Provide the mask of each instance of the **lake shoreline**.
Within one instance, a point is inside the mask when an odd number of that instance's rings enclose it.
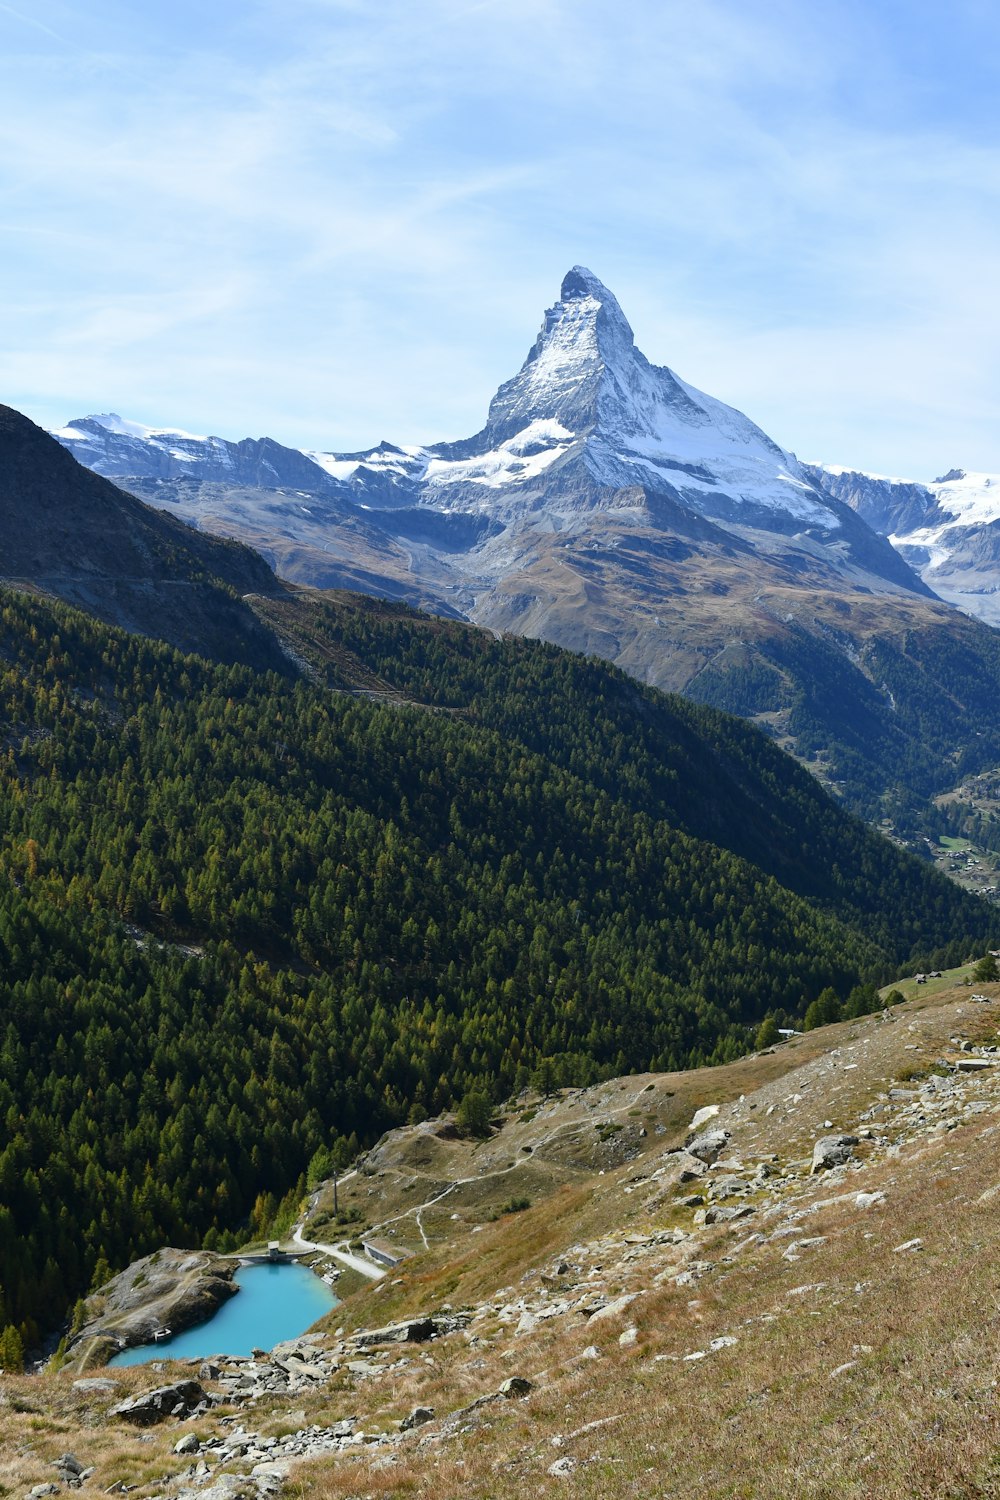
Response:
[[[274,1261],[234,1257],[234,1295],[217,1307],[211,1315],[159,1341],[147,1339],[114,1352],[107,1362],[113,1368],[155,1360],[228,1358],[249,1357],[255,1348],[267,1348],[302,1335],[308,1328],[338,1305],[339,1300],[329,1284],[304,1261],[286,1259]]]

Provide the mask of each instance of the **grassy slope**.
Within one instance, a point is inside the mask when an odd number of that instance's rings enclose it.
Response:
[[[890,1014],[815,1032],[769,1054],[699,1073],[620,1080],[542,1104],[531,1121],[514,1116],[488,1144],[440,1142],[415,1193],[513,1158],[534,1138],[538,1158],[532,1209],[471,1229],[510,1193],[510,1181],[484,1179],[477,1193],[429,1224],[430,1247],[381,1284],[350,1299],[327,1322],[362,1327],[447,1304],[479,1309],[471,1329],[422,1348],[387,1352],[367,1377],[343,1369],[326,1391],[263,1403],[239,1415],[252,1430],[276,1434],[354,1414],[366,1431],[389,1431],[417,1401],[435,1407],[438,1419],[386,1455],[380,1448],[299,1467],[292,1491],[308,1499],[458,1495],[508,1500],[525,1495],[771,1497],[991,1497],[1000,1492],[996,1259],[1000,1244],[996,1134],[1000,1121],[1000,1071],[970,1080],[955,1129],[925,1130],[904,1114],[919,1080],[961,1038],[995,1040],[1000,987],[987,988],[994,1005],[974,1005],[965,987],[917,999]],[[15,1492],[47,1478],[46,1464],[67,1449],[95,1464],[101,1489],[120,1477],[151,1495],[155,1479],[178,1472],[172,1425],[145,1441],[101,1417],[110,1397],[86,1398],[61,1377],[7,1381],[9,1446],[0,1481]],[[692,1110],[711,1100],[745,1163],[776,1156],[754,1220],[698,1229],[676,1192],[658,1196],[650,1175],[666,1146],[682,1141]],[[344,1189],[373,1219],[398,1213],[429,1137],[408,1130],[386,1140],[361,1176]],[[808,1176],[808,1150],[818,1133],[857,1124],[874,1106],[873,1134],[842,1181]],[[592,1322],[574,1311],[517,1334],[518,1305],[638,1292],[622,1315]],[[528,1401],[489,1406],[453,1422],[446,1417],[515,1373],[536,1383]],[[603,1156],[595,1124],[632,1120],[637,1106],[648,1134],[633,1141],[638,1154],[614,1166],[615,1136]],[[115,1372],[129,1391],[154,1383],[156,1374],[135,1369]],[[569,1480],[547,1472],[559,1457],[573,1461]],[[883,1191],[884,1200],[858,1208],[857,1192]],[[673,1246],[661,1232],[673,1228],[690,1236]],[[924,1242],[917,1252],[895,1248],[916,1237]],[[627,1327],[637,1329],[634,1344],[618,1342]]]

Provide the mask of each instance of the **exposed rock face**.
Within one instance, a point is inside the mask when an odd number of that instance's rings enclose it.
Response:
[[[859,1143],[859,1138],[853,1135],[841,1134],[824,1137],[816,1141],[813,1150],[811,1171],[814,1174],[844,1165],[853,1158],[853,1147]]]
[[[804,466],[820,487],[846,503],[875,530],[891,539],[898,552],[940,597],[995,626],[1000,622],[996,585],[997,569],[1000,559],[1000,475],[953,469],[926,484],[833,467]]]
[[[208,1252],[195,1252],[165,1248],[130,1265],[87,1300],[88,1320],[70,1344],[71,1360],[80,1360],[80,1368],[102,1363],[121,1346],[131,1347],[151,1341],[158,1330],[169,1327],[176,1332],[209,1319],[227,1299],[239,1290],[234,1281],[237,1263]]]

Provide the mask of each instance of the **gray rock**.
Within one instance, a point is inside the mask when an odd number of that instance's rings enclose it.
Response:
[[[94,1377],[77,1379],[72,1382],[72,1390],[88,1394],[111,1394],[120,1388],[120,1383],[110,1378]]]
[[[417,1343],[427,1341],[442,1329],[434,1318],[413,1319],[379,1329],[363,1331],[354,1335],[353,1341],[358,1348],[366,1348],[384,1344],[403,1343]]]
[[[269,1460],[255,1466],[252,1470],[251,1476],[261,1494],[265,1496],[276,1494],[281,1488],[288,1475],[289,1469],[287,1464]]]
[[[713,1164],[726,1147],[730,1139],[730,1132],[722,1129],[715,1129],[704,1132],[687,1142],[685,1149],[688,1155],[692,1156],[707,1164]]]
[[[590,1316],[591,1323],[605,1320],[621,1314],[636,1300],[638,1293],[626,1293],[601,1307]]]
[[[79,1477],[82,1472],[84,1467],[74,1455],[70,1453],[65,1453],[53,1462],[52,1466],[64,1471],[68,1475],[75,1477]]]
[[[59,1486],[51,1482],[37,1485],[32,1488],[28,1493],[28,1500],[42,1500],[43,1497],[59,1493]]]
[[[435,1414],[433,1408],[418,1405],[413,1408],[408,1416],[400,1422],[400,1431],[408,1431],[423,1425],[432,1420]]]
[[[191,1431],[179,1439],[174,1448],[175,1454],[181,1455],[198,1453],[200,1450],[200,1443],[196,1434]]]
[[[230,1474],[222,1474],[217,1476],[212,1485],[200,1490],[182,1490],[176,1500],[257,1500],[258,1492],[257,1486],[250,1477]]]
[[[197,1379],[189,1379],[156,1388],[119,1403],[110,1409],[109,1415],[138,1426],[148,1426],[162,1421],[172,1415],[190,1415],[200,1404],[208,1402],[207,1394]]]
[[[714,1179],[708,1189],[708,1195],[710,1199],[719,1199],[744,1194],[750,1190],[750,1184],[744,1179],[732,1174],[726,1174]]]
[[[526,1397],[534,1388],[533,1383],[524,1377],[514,1376],[504,1381],[499,1389],[499,1394],[507,1399],[514,1399]]]
[[[814,1174],[844,1165],[852,1159],[854,1146],[858,1145],[858,1137],[846,1134],[821,1137],[814,1143],[811,1171]]]
[[[712,1207],[706,1210],[704,1222],[709,1224],[739,1221],[754,1214],[755,1210],[750,1204]]]

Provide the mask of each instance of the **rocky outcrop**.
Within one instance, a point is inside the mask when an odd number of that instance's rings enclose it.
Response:
[[[238,1263],[209,1253],[164,1248],[130,1265],[87,1300],[86,1322],[70,1343],[70,1365],[83,1370],[104,1363],[118,1349],[151,1342],[158,1331],[169,1328],[175,1332],[208,1320],[229,1297],[238,1291],[234,1278]]]
[[[189,1416],[201,1409],[207,1410],[211,1400],[198,1380],[189,1379],[158,1387],[126,1400],[110,1408],[109,1415],[133,1425],[145,1427],[156,1424],[172,1416],[183,1417]]]
[[[846,1164],[853,1158],[853,1148],[860,1143],[856,1135],[840,1134],[823,1137],[815,1142],[813,1149],[811,1170],[813,1174],[832,1169]]]
[[[358,1349],[401,1343],[420,1343],[447,1333],[453,1332],[462,1327],[468,1322],[468,1317],[461,1314],[439,1315],[422,1318],[416,1318],[382,1328],[362,1331],[353,1336],[353,1342]]]

